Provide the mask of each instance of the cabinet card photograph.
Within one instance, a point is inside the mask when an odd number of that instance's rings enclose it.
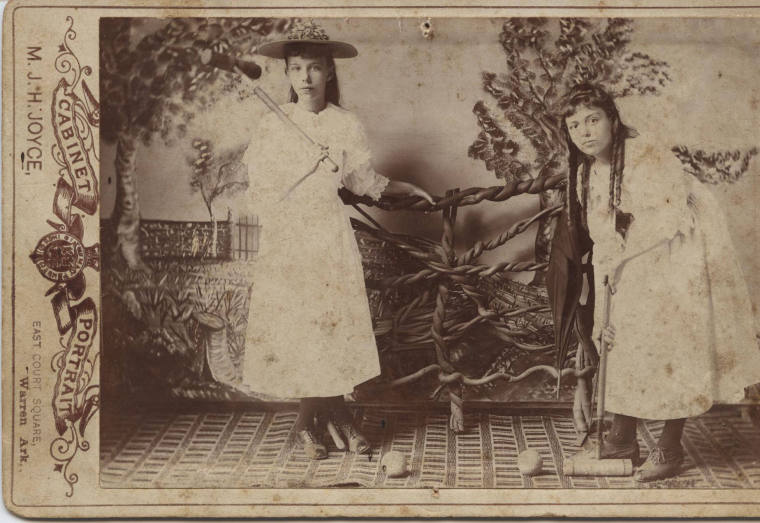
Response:
[[[687,6],[636,2],[604,7],[588,2],[548,7],[482,5],[292,4],[101,1],[83,5],[22,0],[6,6],[3,29],[3,491],[7,509],[24,517],[416,517],[471,516],[760,517],[760,233],[756,203],[760,182],[760,71],[757,67],[760,6]]]

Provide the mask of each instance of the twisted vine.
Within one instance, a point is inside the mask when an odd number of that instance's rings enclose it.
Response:
[[[375,331],[376,335],[392,334],[393,346],[389,349],[394,352],[434,348],[436,363],[389,382],[386,387],[397,387],[417,381],[434,372],[438,373],[439,386],[433,394],[434,399],[446,390],[451,406],[450,429],[456,432],[463,431],[463,387],[483,385],[500,380],[510,383],[522,380],[536,372],[545,372],[555,377],[573,374],[577,377],[584,377],[594,369],[577,370],[572,368],[558,369],[548,365],[536,365],[517,375],[501,372],[495,372],[479,378],[471,378],[456,370],[449,360],[448,346],[463,336],[475,325],[488,324],[499,339],[520,350],[533,352],[551,350],[555,345],[537,345],[521,342],[520,337],[531,334],[527,329],[517,330],[507,328],[504,320],[527,314],[548,312],[549,307],[542,305],[520,307],[506,311],[489,310],[486,298],[474,283],[475,279],[505,272],[543,271],[549,263],[504,261],[489,265],[476,263],[484,252],[498,248],[542,219],[556,216],[562,211],[563,205],[550,207],[515,223],[496,237],[486,241],[478,241],[458,258],[454,248],[455,221],[458,207],[476,204],[484,200],[502,201],[519,194],[533,194],[562,187],[565,176],[555,175],[522,182],[514,182],[501,186],[448,191],[444,197],[435,197],[435,205],[417,197],[376,201],[346,192],[341,194],[344,202],[358,208],[357,204],[371,205],[386,210],[443,211],[442,234],[437,250],[419,239],[389,232],[372,220],[374,227],[357,220],[351,220],[354,227],[394,246],[423,266],[416,272],[382,279],[380,285],[387,292],[397,287],[430,281],[431,286],[397,311],[392,320],[379,321]],[[447,318],[446,304],[453,284],[476,306],[477,314],[469,319]],[[433,311],[426,313],[415,312],[434,299]]]
[[[387,211],[406,210],[428,212],[439,211],[451,206],[464,206],[477,204],[485,200],[489,201],[500,202],[521,194],[537,194],[550,189],[561,188],[565,183],[565,174],[556,174],[551,176],[544,176],[531,180],[519,182],[515,181],[502,185],[484,188],[476,187],[465,189],[441,198],[434,198],[436,204],[431,204],[426,200],[418,196],[412,196],[395,199],[383,199],[376,201],[368,196],[358,196],[345,189],[339,191],[345,204],[359,204],[376,207]]]

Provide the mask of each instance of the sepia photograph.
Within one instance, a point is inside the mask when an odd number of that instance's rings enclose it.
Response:
[[[103,488],[403,487],[408,488],[759,488],[760,435],[757,405],[760,364],[755,305],[760,297],[758,270],[752,187],[757,187],[756,21],[711,19],[537,18],[415,20],[403,18],[119,18],[100,19],[102,313],[103,319],[100,483]]]
[[[11,0],[3,13],[2,350],[3,494],[7,510],[23,518],[193,518],[760,517],[760,176],[760,4],[622,1],[610,6],[587,0],[548,6],[482,0],[481,5],[418,3],[258,2],[93,0],[87,5],[41,0]]]

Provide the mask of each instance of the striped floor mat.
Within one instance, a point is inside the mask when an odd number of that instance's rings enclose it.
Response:
[[[447,413],[406,410],[369,409],[356,412],[363,431],[375,448],[374,456],[360,456],[332,449],[327,460],[309,461],[295,440],[293,411],[267,412],[244,411],[179,414],[160,412],[127,415],[105,414],[101,417],[100,480],[103,488],[219,488],[361,486],[379,488],[452,487],[471,488],[634,488],[640,486],[630,478],[588,478],[564,476],[561,459],[579,451],[570,416],[562,414],[519,416],[505,412],[472,410],[467,414],[464,434],[449,433]],[[760,488],[760,433],[757,427],[732,410],[688,420],[683,440],[687,455],[682,472],[678,477],[646,486],[660,488]],[[410,473],[404,478],[387,478],[379,464],[382,455],[392,450],[401,452],[408,457]],[[519,451],[535,448],[544,459],[543,474],[529,478],[521,476],[515,463]],[[663,422],[647,422],[638,427],[642,456],[657,441]]]

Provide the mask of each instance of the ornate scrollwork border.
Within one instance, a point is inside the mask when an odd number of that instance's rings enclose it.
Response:
[[[61,473],[68,486],[67,496],[71,497],[80,476],[70,468],[79,451],[87,452],[91,445],[85,437],[86,427],[100,407],[99,385],[95,378],[100,348],[95,344],[99,320],[93,288],[86,288],[86,269],[100,270],[100,244],[89,246],[83,244],[86,215],[95,216],[99,203],[98,181],[94,167],[99,160],[96,136],[100,115],[99,105],[85,81],[93,73],[90,66],[83,66],[70,45],[77,37],[73,17],[68,16],[66,29],[54,65],[61,78],[52,93],[51,120],[55,141],[50,152],[58,168],[58,180],[53,201],[53,217],[46,222],[54,229],[40,239],[30,257],[44,278],[53,284],[45,294],[50,297],[59,335],[60,350],[51,357],[50,367],[56,378],[52,401],[54,423],[58,436],[50,443],[50,454],[54,461],[54,470]]]

